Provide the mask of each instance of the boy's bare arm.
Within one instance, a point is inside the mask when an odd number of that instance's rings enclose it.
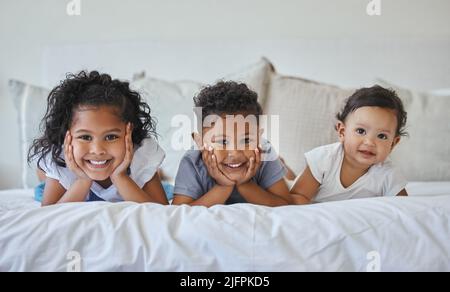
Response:
[[[270,206],[280,206],[290,204],[290,197],[288,188],[283,178],[266,190],[261,187],[251,180],[246,183],[237,186],[237,189],[241,195],[245,198],[248,203]]]
[[[212,189],[202,196],[199,199],[195,200],[191,197],[180,194],[175,194],[172,204],[175,205],[187,204],[193,206],[203,206],[210,207],[217,204],[225,204],[226,201],[230,196],[235,186],[227,186],[215,185]]]
[[[408,194],[406,190],[407,189],[403,189],[403,190],[399,192],[396,196],[408,196]]]

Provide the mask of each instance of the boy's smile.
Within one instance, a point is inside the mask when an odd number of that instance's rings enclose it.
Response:
[[[223,165],[231,170],[239,170],[243,165],[244,167],[244,163],[224,163],[226,162],[222,163]]]
[[[230,153],[219,153],[223,151],[217,151],[216,154],[218,160],[218,163],[222,166],[221,169],[224,174],[231,180],[236,180],[243,176],[247,171],[249,164],[249,158],[244,155],[246,154],[239,154],[241,158],[239,159],[233,159],[235,158],[228,159]],[[225,156],[224,160],[220,162],[219,161],[224,156]],[[218,157],[221,156],[220,158]]]

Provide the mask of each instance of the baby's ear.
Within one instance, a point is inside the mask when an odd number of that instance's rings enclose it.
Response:
[[[202,137],[199,133],[192,132],[194,133],[190,134],[192,135],[192,139],[193,139],[198,148],[198,149],[202,149],[203,148]]]
[[[336,130],[338,134],[339,139],[342,143],[344,141],[345,125],[343,122],[339,121],[338,121],[335,127]]]
[[[400,142],[401,138],[400,136],[396,136],[393,141],[391,148],[391,152],[393,150],[396,145]]]

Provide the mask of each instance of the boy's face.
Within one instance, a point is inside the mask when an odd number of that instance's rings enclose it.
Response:
[[[400,141],[400,137],[396,135],[397,119],[395,111],[384,108],[369,106],[359,108],[347,116],[345,123],[339,122],[337,126],[340,140],[343,143],[346,156],[352,163],[362,168],[367,168],[377,163],[384,162],[395,146]]]
[[[238,115],[234,116],[226,116],[218,117],[212,122],[210,127],[203,127],[202,141],[196,141],[199,146],[203,145],[213,148],[213,152],[217,159],[218,167],[228,179],[235,181],[244,176],[248,170],[250,158],[255,156],[255,151],[258,147],[261,133],[259,129],[256,117],[249,115],[244,117],[243,115]]]
[[[126,125],[119,117],[114,108],[107,106],[99,107],[82,107],[74,113],[73,120],[70,130],[72,137],[73,153],[75,161],[80,168],[93,180],[98,181],[104,181],[108,179],[116,168],[123,160],[125,156],[125,143]]]

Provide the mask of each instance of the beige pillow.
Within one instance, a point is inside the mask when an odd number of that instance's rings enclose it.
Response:
[[[403,102],[408,115],[406,130],[409,134],[409,137],[403,137],[396,149],[393,152],[391,156],[394,163],[400,167],[403,172],[409,181],[450,181],[450,96],[436,96],[429,94],[413,91],[396,86],[382,80],[378,80],[379,85],[395,90]]]
[[[279,115],[280,130],[279,133],[279,147],[278,152],[285,160],[288,165],[298,174],[303,171],[306,166],[304,157],[304,153],[316,147],[336,142],[338,137],[334,127],[336,122],[335,115],[340,111],[344,104],[345,100],[355,91],[304,79],[285,76],[272,72],[265,112],[269,115]]]
[[[268,59],[263,57],[260,61],[245,68],[238,72],[225,76],[223,80],[231,80],[246,83],[250,89],[254,90],[258,95],[258,100],[262,107],[264,107],[267,101],[267,92],[271,78],[271,75],[274,70],[274,66],[272,64]]]

